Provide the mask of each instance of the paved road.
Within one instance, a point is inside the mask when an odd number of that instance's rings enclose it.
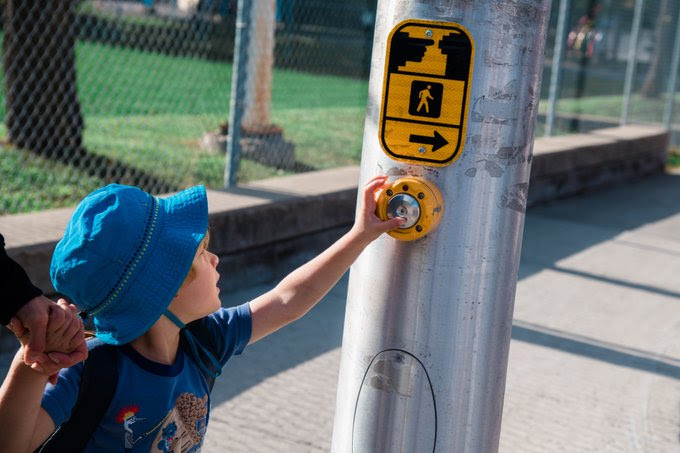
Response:
[[[669,174],[531,209],[527,214],[507,381],[500,452],[680,452],[680,174]],[[232,359],[215,386],[211,421],[204,452],[326,452],[330,447],[347,283],[346,277],[325,299],[302,320],[248,348],[243,356]],[[225,306],[241,303],[269,289],[264,285],[224,295]]]

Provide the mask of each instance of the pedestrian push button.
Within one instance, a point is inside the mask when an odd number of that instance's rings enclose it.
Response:
[[[430,181],[414,177],[408,177],[399,179],[385,186],[378,195],[377,206],[377,214],[379,218],[386,220],[396,217],[401,217],[405,219],[405,223],[397,229],[390,231],[389,235],[399,240],[408,241],[419,239],[437,227],[441,220],[443,212],[443,200],[440,190]]]

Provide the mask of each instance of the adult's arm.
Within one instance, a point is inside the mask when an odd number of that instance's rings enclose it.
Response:
[[[65,337],[57,349],[52,351],[50,359],[61,366],[68,367],[84,359],[87,355],[84,337],[82,331],[82,323],[73,323],[77,315],[67,310],[56,310],[57,304],[42,295],[42,291],[31,283],[26,273],[20,265],[6,255],[4,238],[0,233],[0,287],[3,291],[0,295],[0,323],[8,325],[14,317],[20,324],[15,323],[11,330],[22,340],[27,342],[24,360],[27,365],[39,366],[34,362],[39,362],[44,366],[51,367],[52,363],[47,363],[47,357],[44,353],[47,336],[54,332],[62,333],[65,329],[70,328],[70,336]],[[55,375],[50,379],[54,382]]]
[[[6,254],[4,238],[0,233],[0,242],[2,246],[0,249],[0,288],[2,288],[2,294],[0,294],[0,324],[7,325],[20,308],[33,299],[42,295],[42,291],[32,284],[24,269]]]

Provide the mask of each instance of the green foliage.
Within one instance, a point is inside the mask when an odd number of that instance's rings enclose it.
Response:
[[[676,167],[680,168],[680,149],[676,148],[672,148],[669,152],[667,164],[671,167]]]

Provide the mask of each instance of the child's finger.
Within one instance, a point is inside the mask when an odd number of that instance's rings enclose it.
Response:
[[[70,353],[52,352],[48,355],[50,360],[61,367],[66,368],[70,367],[86,359],[88,355],[87,347],[83,346],[75,350]]]
[[[55,351],[47,354],[48,358],[55,364],[59,365],[63,363],[68,362],[69,358],[68,354],[61,352]]]
[[[393,218],[388,220],[382,223],[382,226],[386,232],[389,231],[396,229],[403,225],[406,221],[406,219],[402,217],[395,217]]]
[[[373,178],[367,182],[365,186],[365,190],[368,190],[369,188],[374,189],[381,186],[388,178],[386,175],[380,175]]]
[[[376,190],[382,186],[383,186],[387,179],[387,176],[378,176],[369,181],[366,185],[364,189],[364,206],[370,206],[376,202],[375,195]]]
[[[386,175],[377,175],[370,179],[367,183],[367,185],[377,180],[385,180],[389,177]]]

